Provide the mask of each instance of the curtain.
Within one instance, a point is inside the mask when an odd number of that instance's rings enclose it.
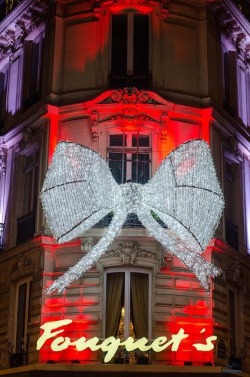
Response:
[[[149,290],[148,274],[138,273],[131,273],[131,310],[134,327],[135,334],[137,339],[144,337],[148,337],[148,288]]]
[[[123,304],[124,294],[123,295],[124,289],[124,273],[117,272],[119,273],[107,273],[106,296],[106,316],[105,333],[105,337],[116,336],[119,324],[120,317],[121,313],[121,309]]]

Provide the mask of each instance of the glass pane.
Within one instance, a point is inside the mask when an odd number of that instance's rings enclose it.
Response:
[[[109,145],[112,146],[126,146],[127,144],[127,135],[119,134],[115,134],[117,135],[110,135],[110,141]]]
[[[150,146],[149,141],[149,135],[140,135],[134,134],[136,135],[132,135],[132,146],[135,147],[148,147]]]
[[[132,272],[131,275],[131,322],[133,323],[135,335],[137,339],[144,337],[148,337],[148,311],[149,289],[149,279],[148,274],[140,273],[136,273]]]
[[[149,15],[137,14],[134,17],[134,49],[133,53],[134,59],[134,75],[149,75]]]
[[[106,324],[105,335],[106,337],[113,336],[124,337],[124,319],[123,315],[124,301],[124,286],[125,274],[122,272],[115,273],[107,273],[106,298]]]
[[[25,332],[25,321],[26,301],[26,297],[27,283],[23,284],[19,287],[18,298],[17,320],[16,341],[16,353],[21,353],[23,350],[23,343]]]
[[[111,74],[114,75],[123,75],[123,76],[127,74],[127,14],[117,14],[112,16],[112,36],[111,59]]]
[[[122,158],[122,153],[109,153],[109,166],[113,176],[116,181],[116,182],[120,184],[125,182],[126,178],[126,175],[125,162]]]
[[[132,181],[135,182],[143,184],[147,183],[149,179],[149,175],[150,163],[149,154],[133,154],[132,157]]]

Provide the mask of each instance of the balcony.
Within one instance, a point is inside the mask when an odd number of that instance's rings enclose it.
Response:
[[[18,244],[26,241],[32,238],[35,232],[35,212],[31,212],[17,219],[17,236],[16,243]]]

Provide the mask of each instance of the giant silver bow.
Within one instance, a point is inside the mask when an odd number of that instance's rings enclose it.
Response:
[[[103,236],[90,252],[51,285],[47,292],[55,290],[61,292],[73,281],[78,278],[98,260],[117,235],[125,221],[128,214],[132,213],[136,214],[144,227],[169,251],[180,259],[189,269],[193,271],[205,289],[209,289],[209,276],[214,277],[221,273],[219,269],[205,260],[200,255],[206,247],[219,221],[224,203],[223,197],[213,164],[211,155],[208,145],[203,140],[193,140],[183,144],[173,151],[162,163],[155,175],[144,185],[131,182],[119,185],[115,181],[106,162],[100,155],[86,147],[70,142],[59,142],[42,188],[41,197],[47,220],[54,235],[59,243],[65,242],[80,236],[94,225],[110,212],[114,214],[110,225]],[[166,225],[161,227],[158,219]]]

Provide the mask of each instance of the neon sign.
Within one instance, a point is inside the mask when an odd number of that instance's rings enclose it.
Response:
[[[120,346],[125,347],[126,351],[130,351],[139,350],[143,352],[151,350],[158,353],[171,346],[171,351],[178,351],[181,341],[189,337],[189,334],[185,334],[184,328],[180,328],[177,334],[171,335],[171,339],[169,341],[166,336],[161,336],[153,340],[151,344],[147,344],[150,342],[146,337],[136,340],[134,340],[131,336],[124,341],[118,338],[111,336],[101,341],[98,337],[87,339],[83,337],[73,341],[68,337],[61,336],[65,329],[58,329],[68,325],[73,322],[71,319],[66,319],[45,323],[40,327],[44,331],[38,340],[36,349],[40,350],[49,339],[53,340],[50,345],[51,351],[58,352],[68,349],[70,347],[74,347],[79,352],[88,348],[92,351],[101,350],[106,353],[104,360],[105,363],[109,362],[114,356]],[[213,343],[218,337],[213,335],[206,338],[206,343],[195,343],[191,345],[198,351],[207,352],[215,348]],[[205,333],[205,329],[201,329],[201,333]]]

